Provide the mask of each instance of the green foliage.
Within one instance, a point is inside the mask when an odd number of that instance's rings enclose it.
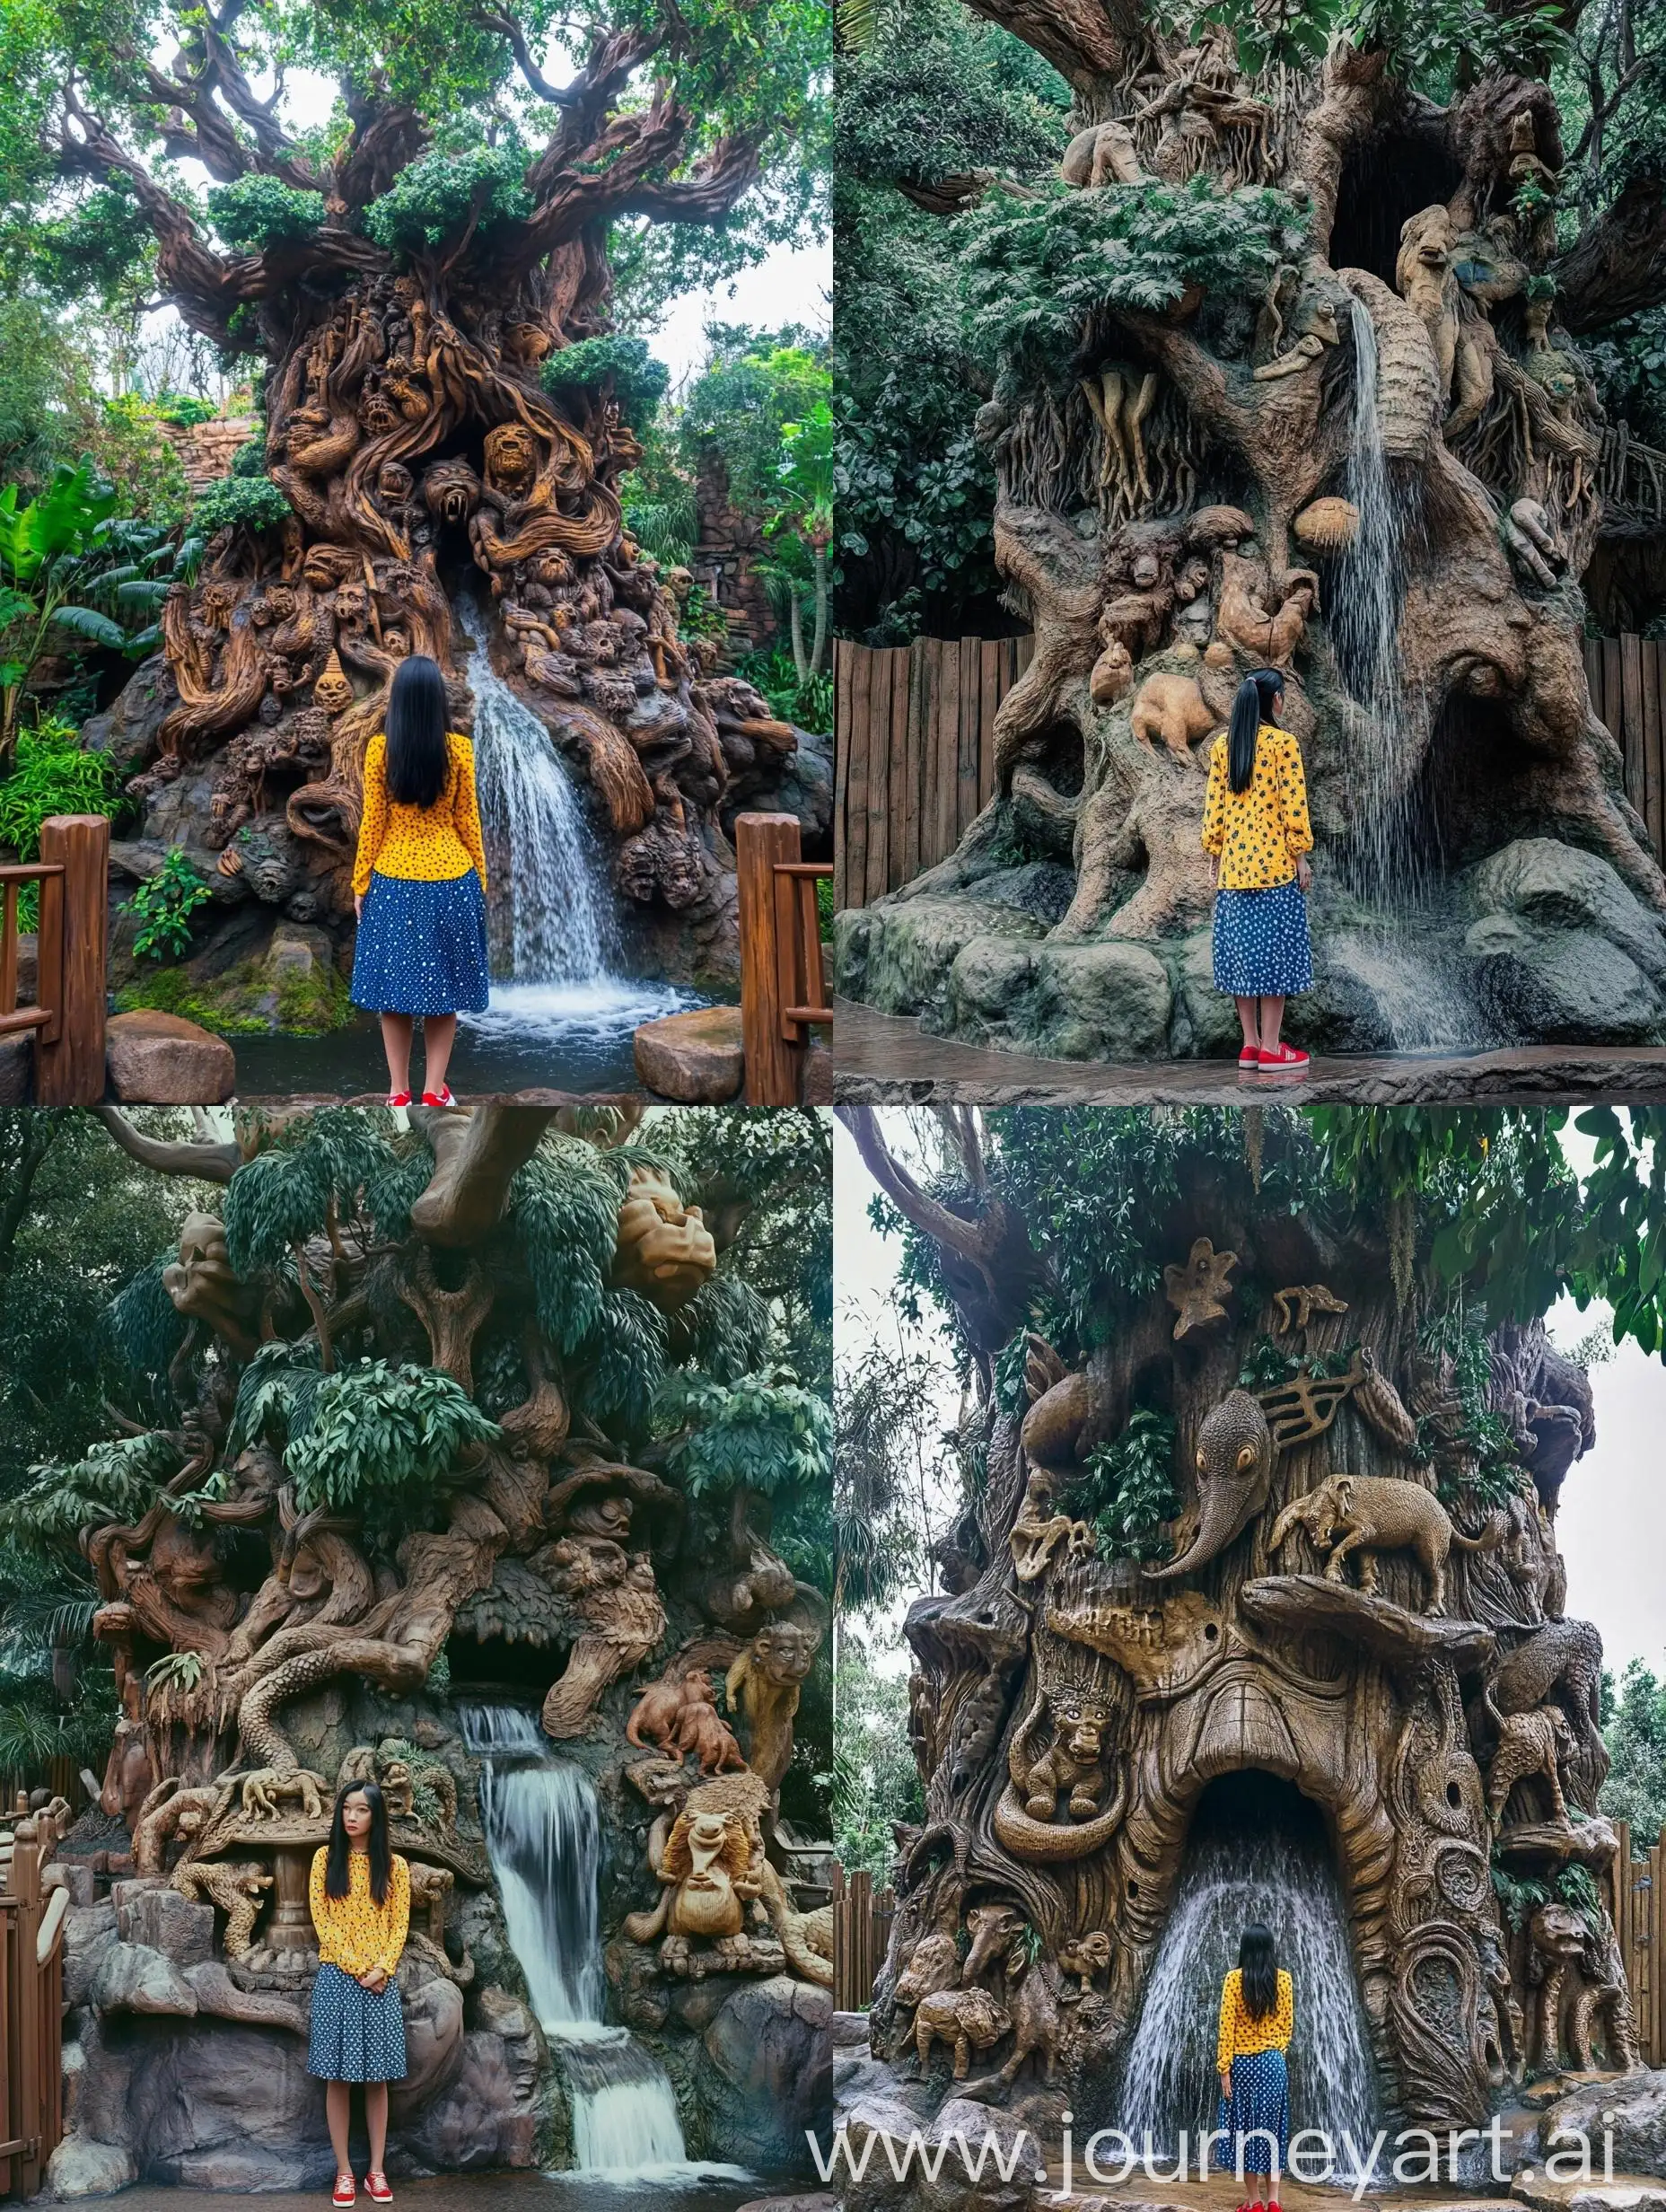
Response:
[[[620,1167],[587,1143],[558,1135],[547,1137],[537,1154],[518,1172],[511,1186],[507,1216],[531,1278],[539,1322],[561,1354],[574,1354],[601,1323],[608,1295],[607,1279],[616,1247],[618,1210],[624,1185]]]
[[[652,356],[645,339],[623,334],[583,339],[553,354],[541,364],[540,380],[545,391],[557,395],[565,388],[589,389],[609,386],[627,422],[639,427],[653,416],[671,382],[667,364]]]
[[[790,1488],[810,1488],[829,1480],[832,1420],[826,1400],[784,1374],[754,1374],[726,1386],[696,1371],[678,1370],[666,1376],[653,1402],[653,1418],[656,1432],[667,1438],[666,1466],[691,1497],[726,1493],[741,1486],[766,1494]]]
[[[784,426],[805,419],[818,403],[830,397],[831,377],[820,345],[803,331],[790,327],[775,333],[713,323],[706,330],[708,351],[705,364],[686,395],[678,421],[679,445],[691,472],[712,455],[721,455],[731,496],[741,511],[763,517],[777,505]]]
[[[1150,1408],[1135,1409],[1121,1435],[1091,1453],[1084,1472],[1072,1490],[1074,1510],[1092,1521],[1100,1558],[1148,1562],[1167,1558],[1170,1546],[1159,1532],[1162,1524],[1173,1519],[1180,1508],[1172,1472],[1176,1432],[1173,1418]]]
[[[1550,1892],[1545,1883],[1533,1879],[1517,1880],[1495,1860],[1492,1869],[1492,1886],[1512,1934],[1519,1934],[1537,1909],[1549,1900]]]
[[[111,1522],[130,1523],[140,1520],[180,1465],[179,1447],[166,1433],[153,1431],[140,1435],[95,1442],[81,1459],[68,1465],[48,1462],[31,1467],[23,1488],[0,1505],[0,1536],[25,1549],[75,1549],[81,1527]]]
[[[1564,1868],[1556,1881],[1556,1893],[1560,1900],[1580,1914],[1594,1935],[1601,1934],[1604,1913],[1601,1899],[1590,1868],[1575,1862]]]
[[[132,944],[136,956],[179,960],[189,948],[191,915],[210,899],[210,890],[180,847],[169,848],[159,869],[136,890],[119,910],[136,915],[139,924]]]
[[[777,645],[767,651],[755,651],[738,659],[735,672],[764,695],[775,715],[814,733],[830,734],[833,727],[834,696],[832,676],[825,671],[804,680],[799,677],[791,653]]]
[[[426,1524],[437,1489],[461,1481],[485,1445],[498,1441],[501,1433],[452,1377],[431,1368],[403,1366],[374,1359],[320,1379],[303,1433],[288,1432],[284,1462],[296,1486],[297,1506],[303,1513],[320,1505],[366,1514],[367,1523],[388,1535]]]
[[[698,1367],[720,1383],[729,1384],[758,1367],[767,1358],[775,1327],[767,1304],[750,1283],[733,1273],[720,1272],[708,1279],[692,1299],[668,1317],[668,1351],[673,1359]]]
[[[326,213],[322,193],[294,188],[271,176],[252,173],[207,190],[207,208],[219,236],[235,251],[259,251],[311,236],[321,225]]]
[[[22,863],[39,857],[40,828],[47,818],[66,813],[118,813],[122,795],[114,789],[114,768],[108,755],[83,749],[74,726],[48,718],[19,733],[11,772],[0,780],[0,845],[10,848]],[[19,903],[20,927],[34,928],[38,911],[38,885],[22,885]]]
[[[1241,1366],[1238,1380],[1239,1386],[1253,1393],[1280,1388],[1299,1372],[1299,1363],[1282,1352],[1271,1338],[1264,1334],[1256,1339]]]
[[[364,230],[377,243],[390,250],[416,255],[439,246],[470,224],[478,234],[503,224],[524,220],[532,211],[533,200],[523,181],[528,158],[525,148],[513,142],[497,146],[475,145],[453,152],[436,148],[414,161],[364,212]]]
[[[895,1856],[894,1822],[917,1823],[924,1819],[924,1795],[908,1731],[908,1693],[905,1675],[876,1670],[864,1641],[846,1627],[840,1630],[835,1682],[837,1728],[833,1776],[833,1841],[839,1862],[850,1871],[865,1868],[880,1882],[890,1877]]]
[[[1057,163],[1064,145],[1063,111],[1069,91],[1049,67],[1019,41],[970,24],[957,8],[932,4],[911,9],[897,33],[850,57],[839,71],[835,123],[840,181],[929,187],[943,178],[994,170],[1030,177]]]
[[[130,1367],[154,1385],[160,1382],[184,1339],[188,1324],[172,1302],[161,1278],[171,1260],[165,1256],[145,1268],[116,1295],[103,1314],[104,1330],[110,1343]]]
[[[1611,1763],[1599,1798],[1600,1810],[1611,1821],[1627,1821],[1640,1847],[1645,1848],[1666,1826],[1666,1683],[1639,1658],[1626,1665],[1611,1710],[1604,1716],[1603,1733]]]
[[[289,503],[280,488],[267,478],[233,474],[213,482],[197,496],[192,510],[192,526],[206,539],[226,528],[241,527],[256,531],[278,526],[291,513]]]
[[[1202,175],[1177,187],[1153,180],[1102,192],[1083,192],[1052,178],[1019,195],[995,189],[952,221],[962,275],[967,346],[998,375],[997,391],[1013,393],[1065,374],[1088,317],[1114,307],[1159,315],[1179,305],[1189,291],[1244,297],[1258,296],[1282,260],[1299,261],[1306,247],[1308,212],[1290,197],[1270,189],[1246,188],[1223,196],[1211,178]]]
[[[650,1422],[655,1395],[665,1372],[668,1349],[668,1327],[665,1316],[644,1296],[629,1289],[605,1289],[595,1325],[573,1361],[569,1377],[576,1409],[599,1423],[613,1423],[632,1433],[640,1433]]]
[[[338,1220],[355,1211],[361,1198],[384,1235],[392,1226],[408,1227],[408,1208],[433,1169],[427,1146],[418,1143],[408,1157],[394,1150],[379,1118],[347,1107],[321,1110],[266,1146],[232,1176],[222,1208],[230,1264],[239,1276],[283,1266],[296,1245],[324,1231],[333,1208]]]
[[[219,417],[219,410],[214,404],[193,395],[171,393],[161,395],[153,404],[159,420],[181,427],[191,427]]]
[[[237,451],[232,457],[231,472],[233,477],[241,479],[259,479],[265,478],[267,465],[266,430],[261,426]]]

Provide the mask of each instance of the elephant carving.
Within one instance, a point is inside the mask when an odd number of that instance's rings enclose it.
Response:
[[[1266,1416],[1257,1400],[1244,1390],[1234,1390],[1209,1412],[1199,1429],[1196,1457],[1198,1488],[1198,1512],[1196,1532],[1185,1552],[1164,1567],[1145,1568],[1147,1580],[1163,1581],[1196,1572],[1223,1552],[1266,1505],[1271,1482],[1274,1447]]]
[[[1268,1549],[1277,1554],[1300,1526],[1317,1549],[1327,1556],[1326,1580],[1345,1583],[1345,1562],[1355,1551],[1360,1554],[1360,1589],[1366,1593],[1376,1589],[1376,1553],[1388,1550],[1411,1550],[1431,1584],[1426,1611],[1438,1614],[1444,1609],[1446,1564],[1452,1546],[1472,1552],[1494,1549],[1502,1540],[1504,1525],[1498,1516],[1479,1537],[1470,1538],[1456,1529],[1436,1497],[1416,1483],[1396,1478],[1359,1477],[1337,1474],[1328,1477],[1313,1490],[1289,1504],[1274,1524]]]

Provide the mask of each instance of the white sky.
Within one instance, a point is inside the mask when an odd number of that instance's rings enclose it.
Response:
[[[1666,1434],[1666,1365],[1629,1341],[1591,1372],[1597,1429],[1596,1444],[1574,1466],[1564,1487],[1557,1519],[1558,1540],[1567,1567],[1569,1613],[1593,1620],[1603,1637],[1606,1663],[1618,1675],[1630,1658],[1642,1657],[1659,1672],[1666,1663],[1666,1581],[1661,1567],[1666,1541],[1666,1502],[1659,1472],[1662,1435]],[[880,1236],[866,1218],[867,1205],[877,1190],[843,1126],[837,1128],[835,1151],[836,1343],[855,1342],[863,1332],[862,1317],[882,1309],[892,1295],[900,1253],[900,1242]],[[1599,1325],[1609,1329],[1610,1309],[1594,1304],[1583,1313],[1566,1298],[1548,1317],[1557,1344],[1570,1350]],[[875,1662],[890,1669],[908,1664],[899,1633],[901,1607],[874,1631]],[[952,1423],[959,1394],[942,1339],[927,1329],[919,1342],[942,1347],[943,1386],[939,1403],[944,1426]],[[1582,1175],[1591,1165],[1591,1144],[1569,1127],[1562,1132],[1565,1150]],[[887,1114],[888,1135],[896,1146],[906,1125],[900,1111]],[[889,1632],[893,1643],[888,1655],[880,1648]]]
[[[707,321],[744,322],[773,329],[792,321],[823,332],[829,327],[832,279],[831,239],[804,250],[774,247],[762,263],[741,273],[732,283],[680,296],[659,329],[648,336],[653,352],[670,367],[673,395],[698,371],[704,357],[703,329]],[[318,73],[292,69],[286,75],[283,118],[287,128],[303,130],[320,125],[329,118],[337,92],[332,81]],[[189,160],[179,164],[183,174],[200,190],[214,182],[199,163]],[[171,307],[146,318],[146,334],[153,337],[178,320]],[[159,67],[168,69],[174,44],[171,39],[156,57]],[[251,80],[262,97],[270,90],[270,82],[257,75]],[[561,65],[548,55],[542,58],[554,75],[561,74]]]

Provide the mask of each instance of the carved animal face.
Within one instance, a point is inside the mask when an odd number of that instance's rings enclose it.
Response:
[[[1206,1417],[1199,1431],[1197,1456],[1200,1515],[1196,1540],[1186,1554],[1165,1567],[1147,1570],[1149,1579],[1164,1579],[1192,1571],[1209,1561],[1234,1540],[1266,1501],[1272,1469],[1273,1445],[1266,1418],[1258,1401],[1243,1390],[1234,1390]]]
[[[755,1667],[772,1683],[785,1689],[802,1682],[811,1670],[816,1653],[816,1639],[809,1629],[795,1621],[784,1621],[768,1624],[754,1639],[752,1648]]]
[[[1456,241],[1451,218],[1445,206],[1433,206],[1408,218],[1401,229],[1401,259],[1412,257],[1425,268],[1443,275],[1452,259]]]
[[[971,1942],[961,1969],[961,1983],[971,1985],[981,1972],[1004,1953],[1023,1925],[1022,1917],[1012,1905],[986,1904],[972,1908],[966,1915],[966,1925]]]
[[[394,505],[402,505],[410,498],[414,488],[414,479],[410,470],[402,462],[392,461],[382,463],[378,472],[377,484],[378,496],[384,503]]]
[[[436,461],[426,470],[422,480],[422,496],[430,512],[444,522],[460,527],[466,522],[480,503],[481,481],[468,462],[458,458]]]
[[[529,489],[535,478],[538,462],[537,446],[530,431],[522,425],[512,422],[495,426],[487,435],[484,447],[487,481],[494,489],[515,494]]]
[[[362,623],[367,619],[369,609],[368,594],[363,584],[356,581],[346,581],[338,586],[334,595],[335,610],[338,620],[347,624]]]
[[[175,1603],[186,1605],[209,1589],[219,1578],[219,1566],[212,1547],[171,1521],[165,1521],[152,1545],[149,1562],[152,1577]]]
[[[712,1703],[714,1695],[713,1686],[709,1672],[703,1668],[693,1668],[685,1674],[682,1681],[682,1690],[685,1699],[691,1702]]]
[[[1068,1692],[1053,1704],[1053,1716],[1057,1741],[1074,1761],[1090,1764],[1100,1757],[1103,1734],[1109,1716],[1107,1707],[1101,1699]]]

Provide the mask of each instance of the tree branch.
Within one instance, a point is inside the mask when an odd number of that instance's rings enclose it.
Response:
[[[90,1109],[119,1147],[133,1159],[162,1174],[186,1176],[215,1184],[227,1184],[244,1160],[240,1146],[232,1141],[206,1144],[155,1139],[140,1133],[113,1105],[101,1104]]]
[[[1044,56],[1077,91],[1093,91],[1105,77],[1119,75],[1131,49],[1147,31],[1137,0],[968,0],[972,12],[996,23]]]
[[[34,1110],[25,1118],[20,1159],[11,1173],[4,1206],[0,1207],[0,1273],[11,1267],[14,1240],[28,1210],[33,1184],[57,1133],[58,1122],[48,1114]]]
[[[1574,337],[1598,330],[1657,303],[1666,276],[1666,179],[1647,174],[1634,177],[1602,216],[1549,269],[1556,283],[1557,318]]]

